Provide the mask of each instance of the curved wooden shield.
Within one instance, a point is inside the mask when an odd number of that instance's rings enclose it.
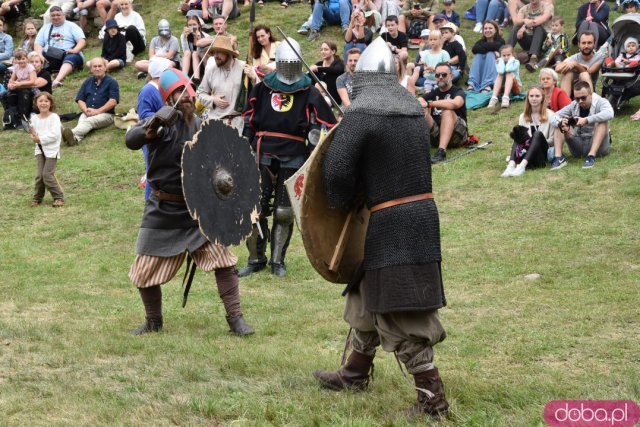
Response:
[[[260,176],[251,147],[246,138],[240,137],[237,130],[218,120],[206,120],[192,140],[185,144],[182,157],[182,181],[184,197],[191,216],[198,221],[200,230],[209,241],[226,246],[237,245],[252,233],[252,224],[258,220],[260,193]]]
[[[327,207],[326,196],[323,179],[323,164],[325,154],[339,125],[334,127],[318,145],[313,152],[305,165],[306,169],[303,174],[300,213],[300,228],[306,252],[311,264],[322,277],[331,282],[344,284],[348,283],[356,269],[360,266],[364,257],[364,244],[369,218],[369,211],[366,207],[358,211],[348,212],[338,209],[331,209]]]

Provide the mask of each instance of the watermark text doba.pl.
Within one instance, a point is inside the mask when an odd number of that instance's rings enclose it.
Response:
[[[545,420],[551,427],[631,427],[637,424],[640,419],[640,408],[637,403],[631,400],[555,400],[550,402],[545,406],[544,415]]]

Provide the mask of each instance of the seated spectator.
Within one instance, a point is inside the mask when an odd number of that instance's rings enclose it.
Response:
[[[18,128],[22,129],[21,120],[28,117],[31,113],[33,94],[32,88],[36,82],[37,74],[34,67],[28,62],[27,53],[19,48],[14,55],[14,65],[8,69],[12,73],[7,86],[7,91],[0,95],[3,104],[5,108],[5,112],[3,120],[5,130]]]
[[[196,86],[200,83],[202,73],[204,69],[204,55],[207,48],[197,47],[197,42],[208,35],[202,31],[203,21],[197,16],[189,16],[187,19],[187,25],[183,30],[181,35],[182,57],[182,71],[184,75],[191,76],[193,81]]]
[[[542,48],[543,50],[543,54],[542,58],[537,64],[533,64],[533,61],[525,65],[528,71],[532,72],[539,68],[547,67],[551,68],[555,68],[556,64],[564,61],[569,50],[569,42],[568,37],[564,31],[564,17],[556,16],[551,19],[551,31],[548,33]]]
[[[611,58],[607,58],[604,63],[609,67],[616,68],[620,68],[633,67],[637,66],[640,60],[640,52],[638,52],[638,40],[634,37],[628,37],[624,42],[624,47],[616,59]]]
[[[116,12],[118,11],[120,4],[120,0],[97,0],[96,5],[96,9],[100,18],[103,23],[110,19],[115,19]]]
[[[0,18],[0,74],[4,75],[7,71],[8,67],[7,62],[12,58],[13,54],[13,41],[12,37],[8,34],[4,32],[5,21],[4,18]]]
[[[638,0],[625,0],[620,4],[623,8],[625,14],[636,13],[640,12],[640,1]]]
[[[352,2],[354,11],[357,10],[363,13],[365,18],[365,27],[367,27],[374,33],[380,30],[383,22],[384,22],[381,13],[381,9],[383,0],[361,0],[357,2],[355,1]]]
[[[66,20],[61,8],[57,6],[52,6],[50,10],[51,23],[43,26],[38,33],[35,45],[35,51],[43,55],[50,65],[49,72],[59,72],[52,84],[52,89],[61,85],[65,77],[73,72],[83,68],[84,58],[82,51],[86,45],[86,41],[84,33],[79,26],[72,22]],[[65,53],[58,71],[55,66],[51,66],[52,63],[59,63],[59,59],[52,56],[49,48],[61,49]]]
[[[594,32],[586,31],[579,36],[579,48],[580,52],[571,56],[561,63],[556,65],[556,72],[562,75],[561,82],[562,89],[567,93],[571,93],[574,82],[579,80],[588,82],[593,88],[597,80],[600,69],[605,56],[595,50],[596,37]]]
[[[50,72],[44,68],[45,60],[43,56],[37,52],[33,51],[28,54],[28,58],[29,62],[33,65],[36,71],[37,75],[36,81],[33,88],[35,92],[45,92],[52,93],[52,78]]]
[[[504,39],[500,36],[499,24],[495,21],[485,21],[483,29],[483,36],[472,46],[472,51],[474,55],[471,65],[468,82],[468,91],[487,92],[491,91],[496,77],[496,60],[499,54],[499,50],[505,43]]]
[[[275,53],[280,42],[273,36],[270,28],[264,25],[259,25],[254,28],[252,35],[253,57],[253,67],[251,78],[254,79],[258,76],[261,78],[268,73],[275,71],[276,67],[275,60]]]
[[[520,62],[523,63],[530,62],[533,66],[540,60],[541,54],[542,46],[547,34],[551,29],[551,18],[553,17],[554,9],[553,4],[539,0],[531,0],[531,2],[520,9],[517,15],[512,17],[514,25],[508,43],[515,47],[517,43],[524,49]]]
[[[409,64],[406,68],[404,62],[400,59],[398,55],[394,55],[394,59],[396,68],[396,71],[400,85],[404,87],[411,95],[416,96],[416,82],[418,78],[419,73],[417,68],[413,64]]]
[[[513,55],[513,49],[511,45],[505,44],[500,49],[500,57],[496,63],[496,78],[493,90],[493,94],[487,108],[495,108],[498,103],[498,97],[502,92],[502,98],[501,107],[506,108],[510,106],[510,95],[519,95],[521,90],[522,84],[519,72],[520,63]]]
[[[443,5],[444,9],[439,13],[445,15],[447,22],[452,23],[456,25],[456,27],[460,27],[460,18],[459,14],[455,12],[455,0],[443,0]]]
[[[346,62],[347,58],[347,52],[353,48],[358,48],[361,52],[365,50],[368,45],[372,42],[373,36],[372,30],[366,26],[364,11],[356,10],[352,13],[349,25],[344,34],[344,39],[346,43],[343,52],[344,61]]]
[[[149,58],[152,58],[156,56],[163,57],[172,60],[174,64],[174,68],[180,69],[180,60],[178,39],[172,35],[169,22],[165,19],[161,19],[158,23],[158,35],[151,40],[149,47]],[[148,71],[149,60],[140,60],[135,63],[135,68],[139,71],[138,78],[145,78]]]
[[[458,29],[454,23],[449,22],[441,26],[440,30],[443,36],[444,43],[443,48],[450,55],[449,63],[452,67],[454,84],[460,79],[460,78],[466,67],[467,57],[465,49],[455,38]]]
[[[51,22],[50,15],[51,8],[55,6],[60,8],[67,19],[73,18],[74,14],[73,10],[76,6],[76,0],[46,0],[46,4],[50,6],[43,15],[43,26],[48,24]]]
[[[520,176],[524,174],[527,167],[535,168],[544,167],[547,159],[547,153],[549,146],[553,146],[554,130],[551,124],[554,112],[548,109],[544,91],[538,87],[532,87],[527,92],[525,100],[524,111],[519,117],[519,122],[510,135],[514,142],[507,167],[501,176],[506,177]]]
[[[568,94],[562,89],[558,85],[559,82],[558,75],[552,68],[544,68],[540,70],[539,78],[541,86],[545,93],[545,99],[547,103],[547,108],[551,109],[554,113],[558,111],[571,103],[571,100]]]
[[[446,63],[442,63],[436,66],[435,75],[439,86],[434,90],[418,99],[426,111],[425,117],[430,128],[431,145],[438,148],[436,154],[431,159],[431,163],[438,163],[446,160],[446,151],[448,147],[457,148],[467,141],[468,137],[466,109],[465,102],[465,94],[462,89],[452,84],[452,71],[450,65]]]
[[[505,11],[505,2],[502,0],[476,0],[475,6],[476,18],[476,24],[472,31],[479,33],[483,33],[484,23],[488,21],[498,21]]]
[[[203,19],[204,22],[211,22],[214,17],[218,15],[228,18],[229,21],[241,15],[241,13],[236,0],[202,0],[200,10],[194,9],[188,11],[186,16],[196,15]]]
[[[357,63],[362,52],[357,48],[351,48],[347,53],[347,58],[345,72],[337,78],[336,83],[337,92],[339,97],[340,98],[335,100],[340,102],[345,109],[350,105],[352,97],[353,81],[353,77]]]
[[[34,21],[29,19],[24,22],[24,35],[19,47],[27,52],[27,54],[35,50],[35,43],[38,30]]]
[[[310,70],[316,74],[320,81],[326,83],[326,89],[336,102],[339,98],[336,86],[336,81],[339,76],[344,73],[344,63],[341,58],[337,55],[337,45],[332,41],[324,41],[321,45],[320,52],[322,60],[318,62],[314,65],[310,66]]]
[[[348,29],[351,15],[351,2],[348,0],[326,0],[325,2],[317,1],[313,2],[310,30],[308,41],[314,41],[319,38],[321,28],[324,23],[331,25],[341,25],[343,33]]]
[[[435,70],[437,65],[441,63],[448,63],[450,60],[450,56],[448,52],[442,49],[443,41],[442,33],[438,30],[431,30],[428,39],[430,49],[422,51],[420,54],[420,64],[422,68],[424,80],[423,83],[423,91],[425,94],[435,89],[438,85],[435,76]]]
[[[393,53],[399,56],[402,61],[406,63],[408,56],[408,39],[406,34],[398,30],[398,17],[392,15],[387,17],[385,24],[387,31],[380,36],[388,45]]]
[[[92,76],[87,78],[83,83],[75,99],[82,113],[76,126],[72,129],[64,128],[62,136],[68,146],[76,145],[91,131],[106,127],[114,123],[115,108],[119,101],[119,87],[117,81],[106,74],[107,68],[107,61],[103,58],[99,57],[91,60],[91,70]]]
[[[5,18],[7,20],[12,21],[21,16],[29,15],[28,14],[31,2],[27,0],[4,0],[0,5],[0,16]]]
[[[217,16],[213,16],[212,21],[214,36],[206,36],[200,39],[196,44],[199,48],[205,48],[205,49],[213,43],[215,35],[216,34],[228,37],[231,39],[235,50],[238,50],[237,37],[231,34],[227,30],[227,23],[225,17],[220,15],[215,15]],[[205,60],[205,64],[208,62]]]
[[[433,15],[438,12],[433,8],[437,6],[437,0],[425,0],[421,1],[415,0],[404,0],[402,13],[398,17],[398,31],[406,34],[408,38],[413,39],[419,38],[422,30],[429,28],[433,19]]]
[[[72,12],[78,17],[79,27],[85,32],[87,31],[89,16],[94,8],[95,10],[96,0],[76,0],[76,5]]]
[[[106,22],[106,35],[103,39],[101,57],[107,60],[107,71],[124,68],[126,64],[126,44],[127,42],[124,35],[120,31],[118,24],[114,19],[111,19]],[[91,69],[91,60],[86,63],[87,68]]]
[[[400,16],[402,12],[402,6],[400,0],[381,0],[380,12],[381,18],[381,23],[385,22],[388,16]],[[385,32],[381,28],[380,33]],[[404,5],[404,0],[402,2]]]
[[[146,29],[145,24],[140,14],[132,9],[132,0],[118,0],[119,4],[120,12],[116,13],[114,18],[120,28],[120,30],[124,32],[125,38],[131,44],[132,48],[131,52],[133,56],[135,56],[145,51],[146,47]],[[104,26],[100,32],[99,38],[104,37]]]
[[[218,36],[211,48],[214,61],[208,62],[202,82],[197,90],[197,97],[201,104],[207,107],[207,118],[223,120],[225,124],[234,128],[241,136],[244,126],[244,121],[241,114],[245,100],[240,98],[243,84],[243,73],[247,69],[245,61],[237,59],[239,54],[233,47],[232,42],[228,37]]]
[[[574,45],[578,40],[580,35],[586,31],[592,32],[595,36],[596,40],[596,47],[598,48],[604,44],[611,34],[608,22],[610,9],[604,0],[590,0],[579,7],[576,19],[576,32],[574,36]]]
[[[592,91],[592,87],[585,81],[578,81],[574,87],[574,101],[559,111],[552,120],[552,125],[556,128],[554,136],[554,156],[550,170],[556,170],[566,166],[566,160],[562,153],[562,148],[566,142],[573,157],[586,157],[582,167],[586,169],[595,166],[596,156],[604,156],[609,153],[611,144],[609,130],[610,122],[614,116],[614,110],[609,102]]]

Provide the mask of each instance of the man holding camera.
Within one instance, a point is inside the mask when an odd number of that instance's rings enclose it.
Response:
[[[135,151],[148,144],[149,154],[149,163],[147,179],[152,188],[152,194],[146,203],[136,245],[136,256],[128,276],[138,289],[145,309],[145,322],[130,333],[137,335],[160,331],[163,326],[161,285],[170,281],[181,267],[187,251],[196,265],[206,272],[214,271],[219,294],[226,312],[226,319],[233,334],[240,335],[252,334],[255,330],[244,320],[240,307],[239,282],[236,267],[237,258],[224,246],[209,242],[199,230],[198,222],[190,216],[184,199],[181,176],[182,172],[181,158],[185,142],[192,140],[202,121],[195,116],[195,93],[188,78],[178,70],[171,68],[164,71],[160,76],[159,89],[165,105],[151,118],[134,126],[126,135],[126,146]]]
[[[582,168],[587,169],[595,166],[596,156],[603,156],[609,153],[611,144],[609,129],[609,122],[614,118],[614,110],[609,102],[592,91],[590,84],[585,81],[577,81],[574,86],[574,101],[556,113],[551,120],[551,125],[556,128],[554,136],[554,156],[550,170],[556,170],[563,167],[568,163],[562,153],[563,145],[566,141],[573,157],[586,157]]]

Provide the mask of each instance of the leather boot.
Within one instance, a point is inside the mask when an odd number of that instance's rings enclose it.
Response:
[[[354,351],[350,355],[346,364],[340,370],[331,372],[327,371],[314,371],[313,376],[318,379],[322,386],[335,391],[350,390],[354,390],[358,391],[363,390],[367,387],[369,382],[370,372],[373,373],[373,362],[374,356],[370,356]]]
[[[137,328],[130,332],[131,335],[141,335],[147,333],[153,332],[157,332],[161,331],[163,326],[163,322],[162,318],[156,319],[145,318],[145,322]]]
[[[267,265],[266,257],[264,261],[265,262],[253,262],[251,259],[246,266],[239,270],[238,275],[240,277],[246,277],[254,273],[262,270],[266,268],[266,263]]]
[[[448,412],[449,404],[445,398],[444,387],[438,372],[437,368],[430,370],[414,375],[415,384],[417,388],[425,389],[434,394],[431,397],[419,390],[417,392],[417,403],[408,410],[411,415],[418,415],[427,414],[436,417],[444,416]]]
[[[267,264],[267,259],[265,255],[266,243],[269,237],[268,220],[265,218],[260,219],[260,226],[264,236],[261,238],[257,227],[254,225],[252,233],[246,242],[249,253],[249,257],[247,266],[239,270],[238,275],[240,277],[245,277],[264,269]]]
[[[278,263],[272,262],[270,264],[272,274],[276,276],[277,277],[284,277],[286,274],[286,270],[285,263],[283,262]]]
[[[236,335],[241,336],[250,335],[254,333],[254,329],[245,321],[242,315],[231,319],[227,317],[227,321],[230,328],[230,332]]]

